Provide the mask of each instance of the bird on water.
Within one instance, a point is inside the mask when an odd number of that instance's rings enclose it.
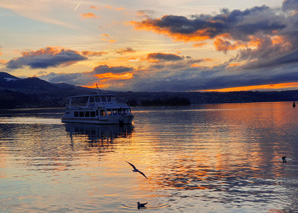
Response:
[[[143,203],[137,202],[137,205],[138,209],[143,208],[147,208],[144,206],[148,203]]]
[[[143,175],[146,179],[148,179],[144,173],[139,170],[131,163],[127,161],[125,161],[133,167],[133,171],[132,169],[133,172],[138,172]]]
[[[287,156],[282,156],[282,160],[284,164],[285,163],[287,162],[286,157]]]

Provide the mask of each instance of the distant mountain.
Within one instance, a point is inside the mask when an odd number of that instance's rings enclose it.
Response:
[[[63,83],[59,84],[53,84],[35,77],[29,78],[18,78],[14,76],[4,72],[0,72],[0,108],[9,108],[32,107],[56,107],[65,106],[66,99],[68,96],[84,94],[94,93],[94,89],[85,88],[71,85]]]
[[[0,83],[4,83],[18,80],[20,78],[18,78],[14,76],[4,72],[0,72]]]

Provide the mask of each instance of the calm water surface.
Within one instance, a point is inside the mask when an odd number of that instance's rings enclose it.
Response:
[[[177,212],[298,212],[298,108],[293,109],[290,102],[273,103],[225,104],[205,105],[177,108],[134,108],[135,117],[133,125],[124,127],[69,124],[62,124],[60,120],[64,109],[37,109],[2,111],[0,119],[0,212]],[[134,173],[126,161],[130,162],[146,174],[148,180],[138,173]],[[137,201],[148,202],[146,209],[137,209]],[[282,163],[281,156],[287,155],[288,163]]]

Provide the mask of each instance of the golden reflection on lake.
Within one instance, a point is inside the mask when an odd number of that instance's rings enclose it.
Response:
[[[66,212],[70,211],[81,212],[131,212],[138,211],[136,202],[148,202],[146,209],[163,212],[228,212],[241,210],[247,212],[291,211],[298,208],[297,198],[298,174],[297,158],[298,140],[297,122],[298,109],[294,109],[289,102],[273,103],[219,104],[172,108],[134,108],[135,118],[132,126],[107,126],[80,124],[61,124],[60,119],[63,112],[58,110],[46,113],[42,110],[13,112],[5,111],[0,118],[0,147],[1,211],[6,212]],[[132,172],[132,168],[126,161],[133,163],[141,171],[149,178],[144,178],[140,173]],[[282,163],[281,156],[287,156],[287,163]]]

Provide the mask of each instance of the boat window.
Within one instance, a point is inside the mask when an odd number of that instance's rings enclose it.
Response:
[[[100,97],[93,97],[95,98],[95,102],[99,102],[97,103],[101,102]]]
[[[78,117],[79,115],[77,111],[74,112],[74,117]]]
[[[107,115],[110,116],[112,115],[112,111],[111,110],[107,110]]]
[[[107,96],[107,101],[110,102],[111,102],[111,96]]]
[[[120,109],[118,109],[118,115],[122,115],[122,110]]]
[[[106,116],[106,114],[105,110],[100,110],[100,115],[101,117]]]
[[[111,102],[116,102],[116,98],[115,97],[111,97]]]
[[[101,97],[102,102],[106,102],[106,97],[104,96]]]
[[[95,111],[91,111],[90,113],[90,117],[95,117]]]
[[[84,115],[86,115],[83,117],[89,117],[90,115],[89,111],[85,111]]]
[[[113,115],[117,115],[117,110],[115,109],[113,109]]]
[[[78,117],[84,117],[84,112],[81,111],[79,114],[80,116]]]

